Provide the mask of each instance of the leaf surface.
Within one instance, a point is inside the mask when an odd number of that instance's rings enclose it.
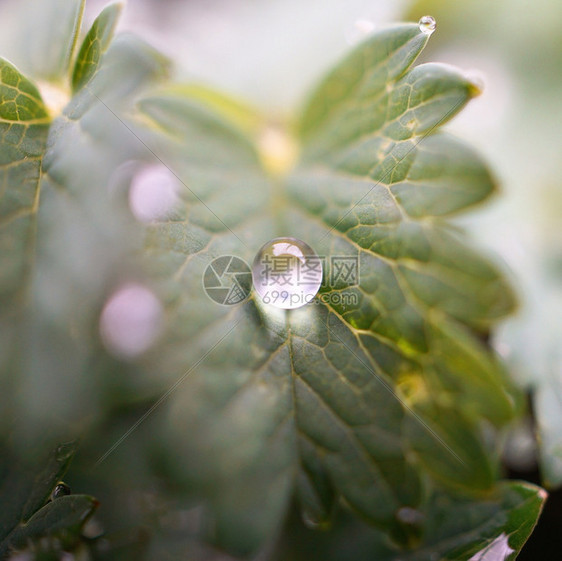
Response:
[[[34,222],[36,215],[39,196],[40,172],[43,153],[45,149],[50,120],[37,88],[12,65],[0,58],[0,183],[2,190],[0,201],[0,220],[2,253],[11,255],[12,261],[3,263],[0,273],[0,292],[5,297],[15,297],[21,286],[21,280],[27,268],[29,253],[32,248]]]
[[[111,6],[100,15],[85,38],[71,76],[74,96],[52,123],[36,87],[9,63],[1,61],[0,101],[2,257],[0,291],[10,313],[0,327],[3,333],[14,323],[16,336],[0,347],[4,378],[11,385],[16,371],[24,392],[5,392],[7,409],[24,417],[24,433],[48,422],[83,420],[122,382],[91,366],[98,359],[97,335],[100,307],[117,283],[140,274],[132,256],[138,248],[139,226],[132,223],[123,180],[115,182],[125,162],[137,169],[150,163],[168,168],[176,179],[181,205],[146,228],[146,255],[155,285],[166,301],[167,333],[154,353],[145,356],[130,387],[140,392],[179,379],[160,438],[175,454],[175,476],[211,504],[213,540],[243,555],[257,550],[279,530],[295,491],[308,524],[328,526],[339,499],[410,553],[431,542],[439,512],[427,497],[434,486],[449,489],[447,516],[458,507],[454,494],[498,497],[496,458],[482,432],[482,421],[501,429],[517,412],[519,396],[508,383],[500,363],[481,339],[514,306],[511,290],[493,264],[448,225],[446,218],[484,200],[494,189],[494,181],[477,153],[438,129],[478,92],[457,69],[435,63],[411,67],[429,37],[415,25],[402,25],[372,35],[329,73],[311,95],[290,136],[272,127],[241,104],[201,86],[169,87],[147,96],[143,91],[166,73],[167,60],[130,35],[110,40],[119,8]],[[314,303],[288,313],[265,305],[254,294],[240,306],[221,307],[205,296],[201,280],[213,258],[235,254],[250,263],[261,244],[282,234],[303,239],[325,258],[325,283]],[[26,501],[12,501],[0,518],[7,541],[3,551],[52,530],[78,530],[97,505],[90,497],[65,497],[41,506],[64,458],[35,486],[22,491]],[[58,39],[51,28],[46,35],[56,46],[33,72],[34,78],[48,78],[58,85],[71,61],[83,4],[66,2]],[[356,262],[360,278],[351,284],[336,276],[336,259]],[[455,542],[465,555],[478,553],[484,530],[476,528],[473,542]],[[535,511],[522,509],[520,523],[530,531]],[[517,517],[520,491],[512,492],[511,514]],[[422,522],[410,523],[404,512],[420,512]],[[468,513],[479,511],[472,499],[465,499]],[[71,399],[60,400],[60,387]]]
[[[327,535],[308,531],[294,521],[282,541],[280,558],[335,561],[349,555],[358,561],[368,561],[374,559],[378,561],[498,561],[511,561],[516,558],[534,527],[544,504],[546,493],[540,488],[524,482],[508,482],[500,485],[494,497],[478,501],[457,500],[442,496],[435,496],[422,543],[410,552],[397,552],[390,549],[380,533],[367,528],[348,517],[342,517],[333,531]]]
[[[243,551],[253,550],[278,525],[295,486],[309,522],[319,524],[328,521],[338,495],[359,514],[403,544],[412,542],[411,529],[396,516],[401,507],[424,508],[420,463],[443,485],[487,492],[495,485],[496,468],[479,431],[482,417],[500,427],[513,417],[518,400],[500,365],[474,333],[485,330],[514,307],[510,289],[496,268],[440,218],[484,200],[494,189],[494,181],[476,152],[436,129],[457,113],[478,91],[459,71],[445,65],[425,64],[409,69],[428,38],[416,25],[402,25],[373,35],[341,62],[313,92],[297,126],[300,155],[295,166],[280,177],[263,171],[269,146],[229,116],[217,100],[172,89],[141,100],[139,108],[153,123],[164,163],[178,175],[183,202],[172,216],[148,229],[147,248],[168,295],[168,314],[172,326],[162,361],[150,366],[172,378],[187,373],[171,404],[169,422],[185,479],[213,500],[216,516],[216,540]],[[286,313],[264,305],[254,294],[244,305],[228,309],[216,305],[204,296],[200,280],[208,263],[220,255],[237,255],[251,262],[260,245],[277,236],[299,237],[327,259],[326,278],[330,279],[330,258],[354,259],[359,264],[360,282],[350,287],[339,281],[328,283],[313,304]]]

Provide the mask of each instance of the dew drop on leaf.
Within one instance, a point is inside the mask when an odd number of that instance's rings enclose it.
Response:
[[[292,309],[301,307],[313,300],[322,283],[323,270],[322,261],[311,247],[299,239],[288,237],[284,237],[271,240],[262,246],[255,257],[252,268],[253,287],[265,304],[285,309]]]
[[[70,487],[66,484],[64,482],[60,481],[56,485],[51,493],[51,497],[50,495],[51,500],[54,500],[63,496],[66,496],[71,494],[71,492]]]
[[[421,31],[427,34],[431,34],[435,31],[436,27],[436,20],[431,16],[427,15],[422,17],[419,21],[419,27]]]

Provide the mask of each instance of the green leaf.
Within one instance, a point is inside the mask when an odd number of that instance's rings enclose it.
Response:
[[[97,507],[97,503],[93,498],[81,495],[65,496],[48,500],[57,483],[65,474],[77,448],[75,441],[57,446],[43,462],[39,470],[37,457],[28,460],[24,463],[10,463],[9,471],[0,484],[0,558],[4,558],[10,551],[21,548],[40,538],[59,536],[66,540],[72,535],[75,539],[79,534],[84,523]],[[6,463],[12,458],[3,450],[3,459]]]
[[[512,482],[502,484],[499,509],[496,505],[492,517],[490,512],[486,513],[486,505],[475,509],[481,519],[475,523],[473,509],[465,508],[465,518],[471,521],[464,524],[464,528],[459,523],[453,524],[457,528],[458,542],[454,549],[448,546],[447,558],[454,559],[469,559],[473,561],[484,561],[495,558],[503,554],[506,561],[514,560],[529,537],[536,524],[547,496],[543,489],[525,482]],[[463,533],[462,529],[469,527],[470,531]],[[484,518],[487,514],[490,518]]]
[[[76,450],[76,444],[72,442],[58,446],[49,456],[39,472],[34,466],[24,471],[20,470],[15,471],[2,482],[0,489],[0,503],[2,507],[0,511],[0,540],[4,540],[18,524],[27,522],[31,516],[45,504],[56,484],[65,474]]]
[[[13,66],[0,58],[0,253],[1,257],[0,276],[0,304],[2,311],[0,330],[2,341],[0,348],[0,376],[3,390],[0,394],[0,409],[7,414],[14,406],[12,389],[19,380],[14,374],[20,357],[19,350],[23,339],[17,327],[19,320],[18,315],[26,297],[26,290],[31,274],[35,242],[36,220],[40,190],[40,181],[42,160],[46,145],[50,119],[37,88]]]
[[[4,186],[0,204],[1,251],[3,255],[10,254],[14,256],[12,262],[4,262],[0,272],[0,293],[3,299],[14,298],[20,287],[27,265],[27,258],[33,241],[32,237],[39,192],[39,182],[42,156],[45,149],[50,120],[37,88],[13,66],[5,60],[0,59],[0,185]],[[6,188],[9,185],[14,185],[13,189]]]
[[[85,86],[95,73],[100,63],[102,57],[109,47],[122,7],[120,4],[112,4],[104,9],[96,19],[84,39],[76,60],[72,76],[72,87],[74,93]]]
[[[349,100],[356,99],[366,100],[370,97],[376,102],[378,93],[386,88],[386,84],[396,81],[414,61],[428,41],[428,35],[421,33],[415,24],[393,28],[374,34],[366,41],[352,52],[328,74],[310,98],[300,122],[300,132],[303,137],[309,139],[317,134],[318,130],[331,126],[339,119],[338,115],[344,114],[355,118],[354,124],[348,128],[353,138],[362,130],[358,124],[359,114],[354,112]],[[371,119],[377,114],[365,107],[365,113],[371,113]],[[386,120],[383,115],[381,122]]]
[[[17,69],[5,60],[1,60],[1,100],[0,113],[3,123],[20,122],[30,122],[33,124],[44,124],[47,119],[47,114],[42,102],[41,97],[36,87],[27,79],[20,74]]]
[[[281,541],[279,559],[335,561],[347,557],[360,561],[428,561],[492,561],[498,559],[509,561],[515,559],[534,528],[546,498],[546,494],[542,489],[523,482],[502,483],[494,497],[479,501],[465,501],[440,495],[435,496],[425,533],[421,542],[414,550],[407,552],[397,552],[390,549],[382,534],[367,528],[343,513],[332,531],[320,533],[308,531],[293,519]]]
[[[99,352],[99,340],[92,330],[98,319],[103,302],[114,286],[116,268],[128,262],[138,242],[131,234],[136,230],[126,197],[100,189],[123,163],[132,159],[138,164],[152,156],[131,131],[134,125],[125,123],[124,111],[131,111],[133,98],[149,85],[167,74],[167,60],[139,39],[125,34],[113,40],[89,84],[74,96],[61,115],[51,122],[35,87],[9,64],[2,61],[3,68],[0,167],[2,235],[0,239],[0,300],[4,313],[0,319],[0,373],[4,390],[0,396],[3,424],[11,424],[16,416],[20,420],[22,433],[32,435],[48,426],[64,438],[68,438],[68,427],[77,427],[85,417],[99,410],[99,398],[106,390],[107,378],[100,375],[76,376],[91,367],[92,356]],[[67,398],[61,400],[61,390]]]
[[[390,189],[403,209],[413,218],[421,218],[425,216],[444,216],[466,208],[480,201],[494,192],[495,185],[487,169],[478,163],[479,159],[477,154],[462,142],[449,135],[443,134],[436,134],[427,137],[417,147],[416,157],[410,169],[406,180],[392,185]]]
[[[166,294],[171,327],[159,355],[146,368],[172,378],[188,373],[176,391],[165,429],[179,458],[178,477],[204,494],[214,506],[214,538],[234,550],[248,552],[260,545],[280,524],[292,490],[297,487],[305,516],[314,524],[327,523],[338,495],[366,520],[389,533],[399,543],[410,544],[417,538],[397,514],[403,506],[424,510],[423,465],[439,483],[477,493],[492,490],[497,466],[479,429],[484,418],[500,428],[514,416],[519,396],[509,383],[500,364],[474,332],[484,332],[514,307],[510,288],[495,267],[436,216],[457,212],[485,199],[494,188],[493,180],[477,153],[435,129],[459,111],[478,91],[459,71],[445,65],[427,64],[409,69],[428,39],[417,25],[402,25],[372,35],[339,64],[313,93],[298,124],[300,155],[295,167],[278,176],[266,173],[267,163],[288,155],[271,153],[267,133],[261,139],[207,98],[173,89],[141,100],[142,120],[152,120],[151,140],[180,180],[183,203],[169,219],[148,228],[147,249]],[[361,282],[356,286],[327,286],[313,304],[284,313],[264,306],[256,296],[237,308],[225,309],[206,299],[200,282],[206,266],[218,255],[237,255],[251,262],[261,244],[279,235],[304,239],[322,256],[358,258]]]
[[[4,542],[0,543],[0,556],[6,555],[9,551],[24,547],[30,542],[45,537],[55,537],[61,535],[67,540],[69,534],[78,536],[84,524],[97,508],[98,504],[96,500],[86,495],[62,496],[46,505],[37,512],[24,524],[14,529]]]

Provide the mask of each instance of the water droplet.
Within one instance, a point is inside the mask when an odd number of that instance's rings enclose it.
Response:
[[[270,240],[259,250],[254,260],[252,270],[253,285],[263,302],[279,308],[288,309],[298,308],[312,301],[317,293],[322,283],[323,270],[322,261],[308,244],[295,238],[285,237]]]
[[[117,290],[107,301],[100,317],[100,334],[107,349],[116,356],[127,359],[133,358],[147,350],[153,343],[160,331],[163,313],[162,305],[155,295],[146,287],[136,284],[126,284]]]
[[[436,20],[431,16],[427,15],[422,17],[419,21],[419,28],[422,32],[427,34],[431,34],[435,31],[436,27]]]
[[[57,484],[51,493],[51,500],[54,500],[63,496],[66,496],[71,494],[70,486],[61,481],[57,483]]]

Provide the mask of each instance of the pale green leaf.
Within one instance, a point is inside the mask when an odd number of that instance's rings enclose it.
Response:
[[[80,29],[85,4],[85,0],[42,0],[38,2],[34,0],[22,0],[18,8],[19,33],[14,47],[15,62],[27,73],[37,79],[42,79],[58,83],[63,83],[71,64]]]

